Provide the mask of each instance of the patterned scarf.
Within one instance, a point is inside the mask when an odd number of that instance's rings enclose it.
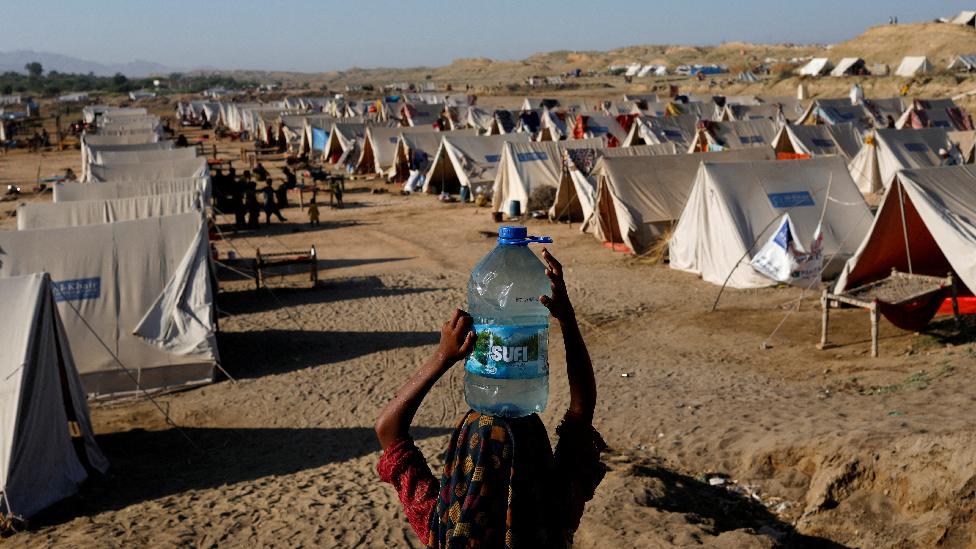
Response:
[[[470,410],[457,425],[447,450],[439,497],[431,517],[427,547],[432,549],[540,547],[554,547],[545,494],[552,463],[552,452],[544,426],[536,415],[516,419],[488,416]],[[519,441],[518,458],[515,440]]]

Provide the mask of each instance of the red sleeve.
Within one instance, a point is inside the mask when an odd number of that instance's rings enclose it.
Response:
[[[408,520],[421,542],[426,543],[428,538],[430,516],[438,497],[439,484],[433,475],[423,455],[410,438],[405,438],[392,443],[383,453],[377,465],[377,471],[382,481],[392,484],[397,492]]]

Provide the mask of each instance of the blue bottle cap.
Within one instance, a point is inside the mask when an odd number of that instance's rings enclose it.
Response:
[[[552,243],[551,237],[544,237],[528,236],[526,227],[522,226],[501,226],[498,232],[498,244],[503,245],[526,246],[530,243]]]

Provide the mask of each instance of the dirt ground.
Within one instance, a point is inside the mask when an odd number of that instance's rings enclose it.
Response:
[[[719,289],[688,274],[609,251],[574,226],[529,220],[530,233],[553,236],[552,252],[567,266],[567,279],[595,365],[600,396],[594,423],[613,449],[605,458],[611,470],[588,506],[577,535],[577,547],[931,547],[976,545],[976,349],[973,323],[961,332],[942,316],[922,335],[881,324],[881,358],[870,359],[869,322],[865,311],[845,310],[831,314],[832,349],[816,350],[820,327],[819,296],[794,289],[726,290],[716,312],[709,312]],[[248,280],[223,282],[219,296],[221,365],[236,379],[157,398],[180,428],[170,426],[148,400],[91,404],[98,441],[112,464],[107,476],[90,480],[77,495],[51,508],[3,543],[8,546],[168,546],[419,547],[391,487],[379,483],[374,469],[380,452],[371,428],[378,412],[400,384],[435,348],[438,327],[455,307],[463,307],[468,271],[494,243],[480,232],[498,230],[485,209],[440,203],[430,196],[402,196],[379,181],[350,182],[344,210],[322,209],[322,225],[312,229],[297,204],[283,212],[289,220],[217,242],[222,257],[317,246],[321,283],[313,289],[302,276],[270,281],[271,288],[257,292]],[[464,411],[461,367],[456,367],[434,389],[418,413],[413,435],[436,468],[453,423]],[[0,184],[29,181],[78,166],[78,151],[0,155]],[[561,335],[555,328],[551,338],[551,400],[543,418],[551,431],[569,403]],[[0,203],[0,230],[14,230],[13,202]],[[237,144],[222,143],[220,155],[237,158]],[[21,200],[50,200],[50,195],[30,195]]]

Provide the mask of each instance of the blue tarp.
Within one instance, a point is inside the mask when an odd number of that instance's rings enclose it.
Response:
[[[324,148],[329,137],[329,132],[323,129],[317,128],[312,128],[312,149],[316,151],[324,151]]]

